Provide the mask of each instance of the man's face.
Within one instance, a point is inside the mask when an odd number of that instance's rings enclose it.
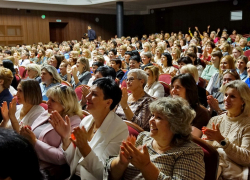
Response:
[[[88,26],[88,30],[92,29],[90,28],[92,27]]]

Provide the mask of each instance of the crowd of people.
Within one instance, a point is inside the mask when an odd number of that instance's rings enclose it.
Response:
[[[225,28],[220,34],[220,30],[210,32],[210,25],[207,29],[201,34],[197,26],[193,34],[190,27],[187,34],[179,33],[166,33],[143,35],[141,39],[137,37],[114,37],[109,40],[83,39],[79,41],[50,42],[46,44],[18,45],[14,47],[5,46],[0,48],[0,155],[1,163],[0,179],[10,178],[14,180],[20,178],[16,172],[26,172],[24,179],[49,179],[53,180],[66,179],[75,180],[86,179],[90,180],[119,179],[204,179],[205,173],[204,155],[202,149],[192,141],[192,137],[200,138],[215,148],[220,155],[217,179],[245,179],[248,173],[250,146],[249,138],[250,134],[250,63],[247,54],[250,50],[250,37],[244,37],[234,30],[230,36]],[[19,145],[18,155],[24,151],[30,154],[23,153],[21,161],[32,158],[27,167],[17,167],[17,171],[10,166],[14,161],[19,161],[18,156],[11,157],[15,143]],[[144,131],[140,133],[138,137],[130,136],[125,121],[129,121],[141,127]],[[172,82],[163,82],[158,80],[161,75],[168,75]],[[81,99],[74,91],[81,87]],[[30,173],[32,168],[41,168]],[[43,103],[47,103],[47,108],[42,107]],[[23,166],[19,162],[15,165]]]

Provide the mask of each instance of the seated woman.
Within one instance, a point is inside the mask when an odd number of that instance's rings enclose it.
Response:
[[[158,69],[159,67],[160,74],[164,73],[169,74],[173,77],[176,73],[177,72],[177,68],[174,67],[172,63],[172,57],[169,53],[165,52],[167,53],[163,53],[161,56],[161,66],[158,66],[157,64]]]
[[[116,72],[116,78],[120,80],[119,81],[121,80],[125,73],[121,70],[122,61],[118,58],[113,58],[115,59],[110,59],[110,65]]]
[[[193,119],[191,123],[192,127],[192,133],[194,136],[201,137],[202,133],[201,129],[202,129],[203,126],[206,126],[210,118],[210,115],[207,109],[200,105],[199,101],[198,92],[197,86],[195,81],[191,74],[180,74],[180,75],[173,77],[171,81],[171,90],[170,92],[173,97],[177,97],[175,96],[181,97],[189,102],[191,108],[195,110],[196,114],[195,118]]]
[[[60,136],[49,122],[50,120],[50,115],[55,113],[60,116],[65,117],[65,122],[69,123],[69,127],[70,133],[73,128],[78,126],[81,122],[82,112],[78,103],[76,94],[72,88],[64,85],[58,85],[51,88],[47,91],[48,101],[47,100],[48,107],[48,111],[46,111],[39,116],[37,118],[34,122],[31,127],[25,126],[21,128],[20,133],[22,135],[28,139],[34,147],[38,155],[40,161],[40,165],[41,169],[45,169],[48,173],[49,176],[52,175],[53,169],[56,165],[62,165],[66,164],[66,160],[64,157],[63,152],[60,147],[61,142],[62,140]]]
[[[59,67],[61,63],[64,59],[64,56],[62,55],[53,55],[52,57],[51,55],[50,61],[47,63],[52,66],[54,66],[57,70],[59,74],[60,72],[60,71]]]
[[[250,149],[250,138],[249,140],[250,132],[250,123],[249,119],[250,113],[249,111],[250,107],[250,89],[245,83],[240,80],[236,80],[231,82],[230,82],[223,87],[222,92],[224,95],[224,102],[227,113],[217,116],[213,117],[209,122],[206,128],[203,128],[203,139],[209,144],[216,148],[220,156],[220,159],[218,173],[218,178],[225,179],[247,179],[247,174],[245,174],[246,170],[248,173],[248,167],[250,163],[250,155],[249,157]]]
[[[11,71],[12,70],[10,70],[6,68],[2,68],[1,66],[0,71],[0,107],[2,107],[2,103],[5,102],[6,102],[5,104],[9,106],[9,104],[12,100],[13,96],[11,94],[9,90],[9,88],[13,79],[13,75]],[[0,112],[0,123],[1,123],[3,119],[2,112],[1,110]],[[3,122],[0,126],[3,127],[6,125],[6,122]]]
[[[203,152],[201,148],[191,141],[191,128],[190,124],[195,115],[195,111],[191,110],[188,104],[185,100],[178,98],[169,98],[164,97],[150,104],[150,110],[153,115],[149,122],[150,126],[150,132],[144,132],[140,133],[136,141],[134,137],[130,137],[122,143],[118,157],[109,159],[106,163],[105,172],[105,176],[109,176],[110,179],[189,179],[202,180],[205,176],[205,167],[203,159]]]
[[[14,89],[18,89],[17,88],[18,83],[15,75],[16,73],[16,71],[15,71],[13,62],[10,60],[3,60],[2,63],[3,67],[8,69],[11,70],[11,71],[13,75],[13,79],[11,83],[11,85]]]
[[[221,114],[223,112],[224,108],[224,94],[219,91],[211,95],[209,95],[207,96],[208,102],[210,109],[209,108],[210,113],[213,113],[214,110],[216,113],[217,114]],[[229,82],[236,80],[240,80],[240,76],[239,75],[235,69],[226,69],[228,70],[224,70],[223,75],[222,81],[222,85],[219,90]],[[214,113],[213,115],[215,115]]]
[[[48,89],[61,83],[61,79],[55,67],[54,67],[50,65],[43,65],[41,68],[41,81],[40,86],[42,93],[42,100],[48,101],[48,97],[46,95],[46,91],[47,93]]]
[[[178,65],[178,61],[180,57],[181,53],[180,49],[175,47],[174,47],[171,54],[172,56],[172,64],[174,65]]]
[[[92,70],[93,74],[92,72],[92,77],[90,78],[88,84],[86,85],[90,87],[91,86],[92,86],[93,81],[95,80],[95,76],[94,75],[96,71],[100,66],[104,66],[105,65],[101,62],[98,61],[94,62],[92,64]]]
[[[149,105],[153,100],[153,98],[147,94],[144,90],[144,88],[147,83],[147,76],[145,72],[143,70],[139,69],[133,69],[131,70],[130,70],[127,76],[127,88],[123,88],[122,91],[122,98],[118,107],[116,110],[116,114],[122,118],[124,120],[131,121],[137,124],[145,130],[147,131],[149,130],[149,126],[148,122],[151,116],[151,114],[149,110]],[[131,95],[127,93],[128,90],[131,91]]]
[[[61,78],[63,81],[67,81],[67,70],[68,62],[65,60],[63,60],[60,65],[59,67],[60,73],[59,74]]]
[[[205,48],[202,55],[201,59],[207,64],[207,62],[210,62],[211,58],[211,54],[214,47],[215,49],[215,46],[213,42],[211,41],[207,41],[205,45]]]
[[[149,66],[144,69],[148,76],[148,78],[146,86],[144,87],[144,91],[151,96],[157,98],[164,97],[164,93],[165,94],[163,85],[159,82],[158,83],[159,75],[159,68],[155,66]]]
[[[183,74],[188,73],[192,75],[197,85],[197,87],[199,99],[200,104],[204,106],[205,107],[207,107],[208,103],[207,105],[207,97],[206,90],[198,85],[199,81],[198,71],[196,67],[194,65],[188,64],[189,65],[182,66],[181,70],[180,68],[180,73]]]
[[[17,90],[17,100],[13,98],[8,111],[7,103],[4,103],[2,109],[4,121],[8,123],[5,127],[9,128],[13,128],[12,125],[15,126],[13,123],[17,123],[21,125],[21,126],[25,126],[26,125],[31,126],[38,116],[44,112],[45,111],[43,107],[38,104],[42,103],[42,99],[41,90],[39,84],[36,80],[22,80],[19,84]],[[20,105],[16,105],[17,101],[18,103]]]
[[[1,161],[0,166],[1,169],[0,174],[0,179],[9,180],[18,180],[22,179],[29,180],[47,180],[39,168],[38,158],[36,153],[34,149],[27,139],[21,136],[12,130],[10,130],[2,128],[0,131],[0,157]]]
[[[147,52],[143,52],[141,55],[142,65],[141,64],[141,69],[144,70],[144,68],[148,66],[152,66],[153,64],[150,62],[152,57],[152,53],[148,51]]]
[[[193,63],[190,57],[188,55],[187,57],[183,57],[179,58],[179,60],[177,62],[179,66],[179,68],[180,68],[185,65],[189,64],[193,64]]]
[[[53,113],[51,117],[51,123],[62,139],[62,148],[64,151],[64,155],[67,161],[70,166],[71,174],[69,179],[98,179],[103,180],[103,167],[106,160],[111,155],[119,153],[119,147],[121,143],[128,135],[127,125],[123,122],[121,118],[114,113],[113,110],[120,100],[122,95],[121,90],[114,80],[107,78],[100,78],[93,82],[93,86],[90,88],[90,92],[87,97],[87,108],[91,115],[89,115],[83,119],[79,127],[73,129],[73,135],[71,135],[70,124],[67,120],[66,123],[57,113]]]
[[[211,55],[211,61],[212,65],[207,64],[201,75],[201,77],[209,82],[212,76],[213,75],[219,71],[219,67],[222,56],[222,55],[221,51],[213,51]]]
[[[82,57],[77,60],[76,67],[71,68],[69,65],[67,68],[67,81],[72,84],[74,88],[75,88],[80,85],[83,84],[87,85],[89,80],[91,77],[90,69],[88,59],[83,57]],[[71,76],[72,73],[72,78]]]
[[[243,50],[238,46],[234,48],[233,48],[232,52],[232,56],[235,62],[237,62],[238,56],[239,58],[242,54],[243,56]]]
[[[38,83],[41,83],[41,76],[40,78],[41,74],[41,66],[33,63],[29,64],[26,66],[26,68],[28,74],[28,78],[31,79],[36,79],[34,80],[38,81]]]
[[[215,73],[211,78],[206,88],[206,89],[209,93],[209,94],[213,95],[218,92],[219,92],[219,88],[221,87],[222,83],[222,79],[223,71],[227,69],[235,69],[235,64],[233,58],[231,56],[227,55],[221,59],[219,68],[219,72]]]
[[[241,55],[241,57],[240,55],[236,61],[236,63],[237,69],[236,69],[238,74],[240,75],[240,79],[244,81],[246,80],[247,76],[247,69],[248,57],[243,55]]]

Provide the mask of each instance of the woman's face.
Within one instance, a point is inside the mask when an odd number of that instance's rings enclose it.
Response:
[[[142,55],[141,58],[144,65],[148,64],[150,62],[150,58],[146,57],[148,56]]]
[[[239,42],[240,38],[238,35],[236,35],[235,42]]]
[[[129,62],[129,58],[132,57],[128,54],[125,54],[124,57],[126,62]]]
[[[247,65],[247,69],[248,77],[250,77],[250,63],[248,61]]]
[[[218,60],[220,60],[218,56],[211,56],[211,62],[214,64],[218,62],[220,61]]]
[[[150,136],[155,139],[156,139],[156,142],[159,139],[163,139],[168,136],[172,134],[169,123],[164,116],[159,113],[152,113],[152,116],[150,120],[149,119],[150,131]]]
[[[131,91],[136,90],[140,89],[138,88],[143,88],[143,80],[141,80],[137,78],[137,74],[135,73],[130,73],[127,77],[127,89]]]
[[[30,53],[30,57],[32,58],[35,57],[35,54],[32,50]]]
[[[177,78],[171,86],[171,94],[174,98],[175,96],[182,97],[184,99],[186,99],[186,91],[185,87],[182,86],[180,80],[178,79]]]
[[[212,46],[209,44],[207,44],[206,47],[206,51],[210,53],[212,52]]]
[[[226,69],[230,69],[229,68],[228,60],[225,58],[223,58],[220,63],[220,67],[222,71]]]
[[[234,114],[239,114],[242,108],[242,106],[244,103],[241,97],[240,96],[239,92],[234,88],[227,88],[225,92],[224,99],[224,104],[225,108],[229,113]]]
[[[144,52],[148,52],[149,50],[150,49],[146,46],[143,47]]]
[[[55,57],[56,56],[52,56],[50,59],[50,60],[48,64],[56,68],[57,68],[57,61]]]
[[[88,53],[85,51],[83,51],[82,56],[88,58]]]
[[[66,70],[67,68],[65,63],[61,63],[59,67],[61,75],[62,74],[66,74],[67,73]]]
[[[117,71],[118,69],[119,71],[119,64],[115,64],[117,63],[114,61],[110,61],[110,67],[111,67]]]
[[[156,56],[159,57],[160,57],[161,53],[160,50],[157,49],[156,52]]]
[[[15,59],[19,56],[18,55],[17,53],[14,53],[13,56]]]
[[[30,79],[35,79],[33,78],[37,77],[38,74],[37,71],[30,69],[27,70],[28,76]]]
[[[108,54],[108,56],[110,60],[115,58],[115,56],[113,52],[111,50]]]
[[[92,113],[98,111],[100,112],[101,109],[108,108],[108,110],[111,104],[111,102],[110,104],[111,99],[104,100],[104,97],[103,90],[98,87],[95,85],[94,85],[88,90],[90,90],[89,94],[86,97],[87,103],[87,108],[90,113]]]
[[[95,72],[98,67],[99,66],[93,65],[92,68],[93,73],[95,73]]]
[[[224,85],[231,81],[236,80],[236,79],[232,74],[228,73],[227,73],[223,75],[223,85]]]
[[[188,53],[194,53],[194,49],[192,48],[188,48]]]
[[[140,63],[139,63],[135,60],[129,60],[129,65],[130,69],[139,69],[140,65]]]
[[[245,71],[246,65],[245,61],[241,60],[243,59],[238,59],[240,60],[237,60],[237,67],[238,69],[243,71],[244,69]]]
[[[62,114],[64,110],[64,109],[63,105],[59,102],[56,101],[54,97],[50,97],[49,95],[47,103],[48,107],[48,112],[51,113],[56,110],[61,116]]]
[[[52,83],[53,79],[53,76],[51,75],[50,74],[47,70],[43,69],[41,72],[41,78],[42,82],[43,82],[48,85]]]
[[[167,62],[167,57],[163,55],[161,57],[161,64],[165,67],[169,66],[168,65]]]
[[[155,81],[154,77],[153,76],[153,72],[152,74],[151,70],[148,69],[145,71],[148,76],[148,80],[147,83],[150,84],[154,83]]]
[[[82,64],[78,58],[76,65],[76,66],[78,69],[78,71],[82,71],[85,66],[85,65]]]
[[[40,49],[38,52],[39,57],[43,56],[42,55],[42,51]]]
[[[243,47],[244,45],[245,47],[245,43],[244,39],[240,39],[239,44],[239,45]]]
[[[18,103],[21,104],[25,103],[24,96],[21,84],[19,83],[18,87],[17,88],[17,95],[16,93]]]

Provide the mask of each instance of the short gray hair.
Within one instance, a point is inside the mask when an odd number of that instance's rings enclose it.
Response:
[[[147,76],[146,72],[140,69],[133,69],[129,71],[127,75],[127,76],[133,73],[136,73],[137,75],[137,79],[143,79],[144,80],[143,87],[144,88],[147,83],[148,76]]]
[[[250,90],[247,84],[244,82],[240,80],[235,80],[233,81],[232,81],[224,85],[221,90],[221,91],[224,95],[226,91],[229,88],[233,88],[237,90],[241,98],[244,101],[245,105],[244,103],[242,114],[246,115],[250,115],[249,108],[250,110]]]
[[[169,122],[170,128],[174,135],[172,142],[174,145],[179,146],[186,142],[191,140],[191,130],[192,132],[191,123],[192,121],[196,115],[195,111],[191,109],[191,108],[188,102],[182,98],[176,97],[178,98],[164,97],[162,98],[152,102],[149,107],[152,114],[153,113],[158,113],[164,116],[167,121]]]
[[[49,65],[43,65],[41,69],[41,71],[44,69],[51,75],[53,76],[53,83],[61,83],[62,80],[58,72],[57,73],[57,69],[53,66]]]
[[[29,64],[26,66],[27,71],[28,70],[32,70],[37,72],[37,76],[40,76],[41,74],[41,66],[37,64],[33,63]]]

